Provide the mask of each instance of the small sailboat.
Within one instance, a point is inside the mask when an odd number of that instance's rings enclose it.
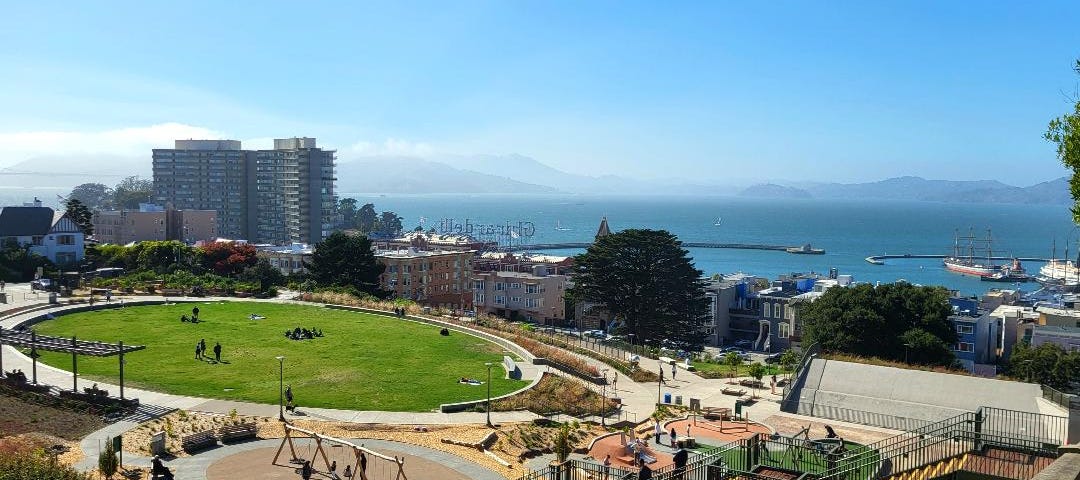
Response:
[[[560,231],[568,231],[572,229],[568,227],[564,227],[561,225],[561,221],[557,220],[555,226],[555,230]]]
[[[716,226],[721,226],[722,224],[722,217],[717,217],[717,218],[713,225]]]

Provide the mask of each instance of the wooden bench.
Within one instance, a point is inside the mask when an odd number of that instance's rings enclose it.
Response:
[[[255,438],[257,433],[257,428],[255,423],[240,423],[242,424],[222,426],[218,430],[218,436],[222,442],[240,439]]]
[[[163,288],[159,290],[162,296],[184,296],[184,289],[167,288]]]
[[[743,379],[739,381],[739,384],[746,387],[759,388],[764,388],[763,382],[755,380],[747,379]]]
[[[726,395],[741,396],[745,395],[746,390],[742,389],[730,388],[731,387],[722,389],[722,393]]]
[[[216,445],[217,441],[213,430],[205,430],[207,431],[200,432],[182,437],[182,448],[189,453],[205,448]]]

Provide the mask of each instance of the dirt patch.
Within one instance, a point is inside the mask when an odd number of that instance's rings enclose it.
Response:
[[[3,395],[0,399],[0,438],[34,432],[38,432],[68,440],[77,440],[92,432],[101,428],[106,424],[98,416],[89,414],[74,412],[54,407],[35,404],[19,398]]]

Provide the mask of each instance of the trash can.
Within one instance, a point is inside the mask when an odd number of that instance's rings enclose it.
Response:
[[[736,400],[735,405],[735,411],[734,413],[736,418],[740,418],[742,415],[742,410],[743,404],[740,400]]]
[[[6,304],[7,302],[7,296],[6,292],[0,292],[0,303],[2,303]]]
[[[682,405],[682,396],[680,395],[676,395],[675,398],[675,404],[678,405]]]
[[[671,393],[665,393],[663,396],[663,403],[668,404],[672,403],[671,402]]]
[[[57,294],[54,292],[50,292],[48,298],[49,304],[56,304],[57,302]]]

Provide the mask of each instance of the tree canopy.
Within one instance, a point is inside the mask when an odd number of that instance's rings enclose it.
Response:
[[[65,203],[65,213],[72,221],[78,225],[85,235],[92,235],[94,231],[92,221],[94,213],[78,199],[68,199]]]
[[[1080,98],[1073,98],[1074,103],[1072,111],[1050,121],[1047,132],[1043,135],[1045,139],[1057,145],[1057,155],[1062,164],[1073,171],[1069,182],[1071,195],[1074,200],[1074,204],[1071,210],[1074,222],[1080,224]],[[1074,69],[1080,75],[1080,60],[1077,60]]]
[[[153,183],[151,180],[142,178],[138,176],[129,176],[120,181],[113,190],[113,208],[126,209],[138,209],[140,203],[150,203],[153,196]]]
[[[376,261],[370,240],[363,236],[347,235],[341,232],[335,232],[316,245],[311,261],[307,266],[310,278],[320,286],[329,287],[344,287],[359,293],[378,295],[382,293],[378,280],[385,267]]]
[[[1080,351],[1067,352],[1060,345],[1052,343],[1044,343],[1036,347],[1031,346],[1025,342],[1020,342],[1015,346],[1008,363],[1008,370],[1010,375],[1018,379],[1043,384],[1062,390],[1072,390],[1071,386],[1072,382],[1080,382]]]
[[[657,346],[665,339],[678,342],[687,349],[697,349],[705,341],[702,330],[708,306],[700,271],[695,268],[676,237],[665,230],[630,229],[601,237],[583,253],[575,258],[575,283],[568,295],[576,302],[586,301],[601,304],[617,319],[623,322],[626,333],[632,333],[644,344]]]
[[[78,200],[88,208],[92,210],[100,210],[108,208],[111,204],[112,200],[112,190],[104,184],[98,183],[84,183],[76,186],[68,196],[66,200]]]
[[[951,312],[948,291],[942,287],[915,286],[905,282],[877,286],[861,284],[845,288],[828,289],[817,301],[799,306],[799,317],[803,325],[806,344],[818,343],[824,351],[888,359],[918,364],[951,366],[955,360],[951,347],[958,340],[955,328],[947,319]]]
[[[257,257],[257,250],[253,245],[235,242],[210,242],[196,249],[198,260],[203,267],[219,275],[228,276],[235,276],[248,268],[256,265]]]

